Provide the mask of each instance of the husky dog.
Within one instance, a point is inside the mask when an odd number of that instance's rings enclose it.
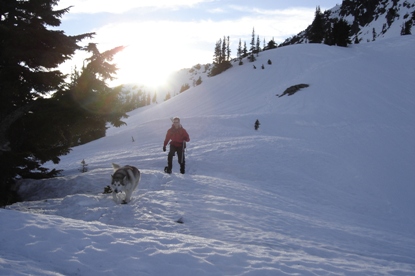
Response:
[[[120,200],[120,196],[122,192],[126,197],[120,203],[125,204],[130,201],[132,193],[138,186],[141,177],[141,173],[136,167],[128,165],[121,167],[117,164],[112,163],[113,168],[114,172],[111,176],[112,178],[111,185],[113,200],[118,203]]]

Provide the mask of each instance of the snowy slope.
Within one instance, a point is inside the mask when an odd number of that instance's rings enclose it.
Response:
[[[127,126],[109,129],[105,138],[74,148],[56,168],[65,170],[65,176],[51,180],[23,181],[18,190],[28,200],[0,210],[1,237],[0,258],[0,275],[7,275],[351,275],[415,275],[415,137],[415,39],[412,35],[341,48],[315,44],[295,45],[262,52],[255,63],[257,70],[247,60],[242,67],[236,64],[229,70],[165,102],[133,111],[127,121]],[[191,138],[187,151],[187,173],[181,176],[175,158],[172,176],[161,171],[166,163],[166,153],[161,152],[164,136],[170,125],[169,116],[180,116]],[[105,186],[109,184],[112,162],[137,166],[143,174],[139,188],[128,205],[116,205],[109,195],[102,194]],[[303,83],[311,85],[290,96],[276,97],[290,86]],[[79,173],[82,159],[88,163],[88,173]],[[262,124],[257,132],[253,128],[256,118]]]
[[[352,34],[351,41],[354,43],[356,36],[361,43],[370,42],[378,39],[395,37],[400,35],[402,28],[406,22],[411,20],[415,11],[415,0],[389,0],[385,1],[375,1],[363,3],[358,1],[347,1],[347,3],[342,2],[342,5],[337,5],[333,8],[329,10],[330,12],[329,18],[334,19],[344,19],[352,26],[355,22],[360,22],[359,27],[357,32]],[[373,9],[368,11],[365,7],[370,7]],[[343,16],[341,15],[343,10]]]

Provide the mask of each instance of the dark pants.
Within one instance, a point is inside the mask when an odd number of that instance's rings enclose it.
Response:
[[[170,150],[168,156],[168,167],[171,171],[172,167],[172,163],[173,157],[177,151],[178,161],[179,165],[180,163],[180,169],[181,173],[184,173],[185,169],[185,156],[183,153],[183,148],[182,146],[178,147],[171,145],[170,146]]]

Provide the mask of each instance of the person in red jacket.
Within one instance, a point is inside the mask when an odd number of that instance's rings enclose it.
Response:
[[[167,144],[170,142],[170,150],[168,156],[168,166],[164,169],[166,173],[171,174],[172,170],[172,161],[175,154],[177,151],[178,161],[180,165],[180,171],[183,175],[185,172],[185,157],[184,155],[185,143],[190,141],[189,135],[185,129],[184,129],[180,123],[180,118],[174,116],[172,128],[168,129],[164,142],[163,149],[165,153]]]

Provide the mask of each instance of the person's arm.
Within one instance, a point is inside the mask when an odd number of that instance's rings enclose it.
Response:
[[[170,129],[169,129],[166,134],[166,136],[164,142],[163,147],[166,147],[169,141],[171,140]]]
[[[189,135],[185,129],[183,129],[184,131],[184,135],[183,139],[185,142],[189,142],[190,140],[190,139]]]

